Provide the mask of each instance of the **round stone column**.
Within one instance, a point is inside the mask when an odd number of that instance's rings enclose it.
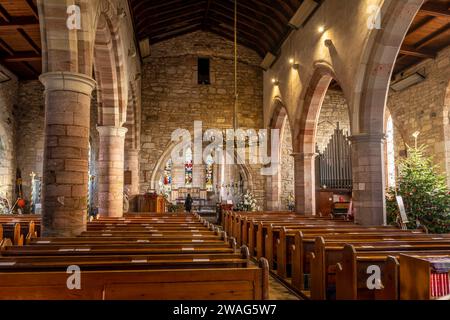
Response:
[[[193,167],[193,182],[192,184],[194,188],[196,188],[205,189],[206,177],[206,165],[204,164],[194,164]]]
[[[368,226],[378,226],[386,224],[385,186],[384,145],[385,139],[384,134],[361,134],[351,136],[350,139],[352,146],[352,161],[353,197],[352,195],[354,217],[357,224]]]
[[[125,185],[129,188],[130,192],[130,196],[138,195],[139,193],[139,150],[135,149],[127,149],[125,152],[125,169],[131,172],[131,184]]]
[[[183,164],[179,164],[173,163],[172,170],[172,189],[179,190],[177,189],[185,187],[185,165]]]
[[[83,74],[67,72],[53,72],[40,75],[40,80],[45,87],[45,137],[42,194],[42,236],[48,236],[69,237],[78,235],[86,229],[88,185],[88,160],[89,138],[91,94],[96,84],[92,78]]]
[[[99,215],[109,217],[123,217],[123,202],[124,180],[124,146],[127,129],[122,127],[108,126],[99,126],[97,129],[99,133],[99,147],[98,174],[98,189]]]
[[[302,215],[312,216],[316,214],[316,201],[315,178],[315,159],[317,155],[316,153],[293,153],[294,160],[295,176],[295,192],[296,212]]]

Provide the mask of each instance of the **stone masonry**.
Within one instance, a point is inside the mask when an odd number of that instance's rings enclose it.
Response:
[[[192,132],[195,120],[202,120],[204,131],[210,128],[224,129],[232,127],[234,95],[234,78],[233,43],[221,37],[205,32],[195,32],[190,34],[156,44],[151,49],[152,55],[144,61],[142,87],[142,119],[140,167],[141,171],[140,183],[141,193],[149,190],[151,183],[150,178],[158,160],[170,145],[171,133],[178,128],[186,129]],[[259,67],[260,59],[256,53],[246,48],[239,46],[239,65],[238,84],[239,96],[239,128],[263,129],[262,98],[262,71]],[[210,58],[211,85],[199,85],[197,78],[197,60],[200,56]],[[264,177],[260,175],[259,166],[248,166],[253,180],[253,193],[263,205],[264,189]]]
[[[15,126],[16,118],[15,118],[18,83],[17,78],[8,71],[1,68],[1,70],[9,76],[10,80],[0,84],[0,197],[6,197],[10,203],[14,198],[14,191],[16,171],[15,154],[17,149],[15,142]]]

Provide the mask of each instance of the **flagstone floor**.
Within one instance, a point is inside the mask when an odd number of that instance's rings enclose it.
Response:
[[[294,294],[289,290],[275,278],[273,276],[269,276],[269,299],[272,300],[301,300],[298,296]]]

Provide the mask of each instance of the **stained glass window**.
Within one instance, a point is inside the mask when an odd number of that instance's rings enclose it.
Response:
[[[165,195],[169,195],[171,191],[172,181],[172,161],[173,160],[169,159],[166,164],[163,174],[160,181],[160,189],[161,193]]]
[[[185,171],[185,186],[188,187],[192,187],[193,177],[193,160],[192,151],[189,147],[186,151]]]
[[[206,178],[205,176],[206,187],[207,191],[213,191],[213,162],[214,164],[213,158],[210,154],[207,158],[206,165]]]

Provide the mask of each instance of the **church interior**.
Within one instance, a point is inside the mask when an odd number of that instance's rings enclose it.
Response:
[[[0,0],[0,300],[450,300],[450,0]]]

